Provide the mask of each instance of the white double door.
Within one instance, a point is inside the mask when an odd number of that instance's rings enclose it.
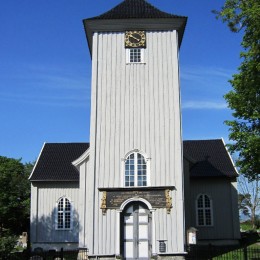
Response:
[[[151,230],[150,232],[151,220],[150,213],[148,209],[144,203],[130,203],[123,212],[122,217],[122,236],[123,242],[123,251],[124,259],[127,260],[133,259],[146,260],[150,259],[150,244]]]

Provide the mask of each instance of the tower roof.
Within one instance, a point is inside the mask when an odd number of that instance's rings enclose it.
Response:
[[[183,17],[161,11],[146,1],[144,0],[125,0],[110,10],[98,16],[89,19],[125,19],[144,18],[174,18]]]
[[[92,52],[92,37],[94,32],[106,32],[110,31],[113,32],[129,30],[148,30],[152,31],[161,30],[178,30],[179,47],[181,44],[187,20],[187,17],[181,16],[176,15],[164,12],[158,9],[149,3],[145,0],[125,0],[110,10],[98,16],[97,16],[83,20],[84,25],[89,47],[91,54]]]

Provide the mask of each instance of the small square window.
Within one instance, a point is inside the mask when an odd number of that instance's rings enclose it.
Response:
[[[130,62],[134,62],[137,63],[141,62],[141,49],[131,49],[130,52]]]
[[[126,49],[127,59],[127,63],[144,63],[144,57],[143,59],[144,53],[144,49],[138,48],[134,48],[130,49]]]

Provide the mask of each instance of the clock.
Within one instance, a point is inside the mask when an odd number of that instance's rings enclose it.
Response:
[[[145,48],[146,46],[146,36],[145,31],[126,31],[125,34],[125,47],[128,48]]]

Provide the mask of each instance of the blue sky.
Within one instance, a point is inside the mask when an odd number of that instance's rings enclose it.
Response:
[[[98,15],[114,7],[121,0],[79,0],[75,1],[67,0],[1,0],[0,7],[0,140],[0,155],[15,158],[22,158],[23,162],[35,161],[44,142],[89,142],[91,64],[89,52],[83,28],[82,19]],[[174,14],[188,16],[188,22],[180,52],[180,60],[182,103],[183,139],[200,139],[223,138],[228,143],[228,128],[223,124],[224,120],[231,118],[231,111],[227,108],[223,95],[231,89],[228,81],[236,71],[240,62],[239,58],[241,35],[230,32],[225,24],[215,18],[211,10],[220,8],[224,0],[213,1],[207,0],[150,0],[149,2],[164,11]]]

